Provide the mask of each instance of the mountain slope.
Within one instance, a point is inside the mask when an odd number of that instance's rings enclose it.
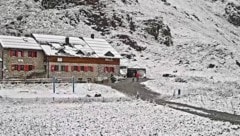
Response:
[[[237,12],[226,12],[229,7],[229,3],[232,3],[232,9],[237,10],[236,2],[232,1],[190,0],[186,1],[178,0],[120,0],[116,1],[98,0],[59,0],[36,0],[32,1],[22,0],[13,0],[5,1],[1,0],[0,3],[0,33],[10,35],[25,35],[31,33],[42,33],[66,35],[81,36],[89,36],[93,33],[98,37],[106,38],[121,54],[129,59],[130,64],[146,67],[148,71],[148,76],[153,77],[157,77],[161,76],[161,71],[167,70],[172,71],[177,69],[185,71],[194,70],[206,71],[209,65],[212,64],[216,67],[215,71],[230,71],[230,73],[238,73],[238,66],[235,64],[239,57],[240,28],[228,18],[235,18],[237,21]]]

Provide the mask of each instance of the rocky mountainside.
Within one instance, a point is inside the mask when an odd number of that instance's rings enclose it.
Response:
[[[98,37],[106,38],[128,61],[125,61],[132,65],[137,65],[147,68],[150,77],[155,77],[160,76],[161,71],[165,70],[174,71],[201,71],[220,72],[238,73],[240,64],[240,55],[238,55],[240,50],[240,9],[239,2],[232,0],[137,0],[7,0],[9,1],[0,0],[0,33],[6,35],[28,35],[31,33],[38,33],[55,34],[73,36],[89,36],[93,33]]]

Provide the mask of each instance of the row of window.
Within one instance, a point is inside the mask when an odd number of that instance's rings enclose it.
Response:
[[[24,51],[20,50],[10,50],[10,57],[14,56],[17,57],[24,57]],[[28,57],[37,57],[37,51],[28,51]]]
[[[109,73],[114,72],[114,67],[105,67],[104,70],[105,73]]]
[[[16,64],[11,66],[12,71],[31,71],[35,68],[34,67],[33,65],[18,65]]]
[[[21,65],[13,64],[11,67],[12,71],[30,71],[34,69],[35,67],[32,65]],[[79,71],[88,72],[93,72],[94,70],[95,69],[91,66],[71,66],[71,71],[76,71],[81,72]],[[51,65],[51,70],[52,72],[57,71],[62,71],[69,72],[69,66],[61,65],[63,66],[55,65]],[[105,73],[109,73],[114,72],[114,67],[104,67],[104,71]]]
[[[76,71],[81,72],[79,71],[89,72],[93,72],[94,70],[92,66],[72,66],[71,69],[71,71]],[[57,71],[62,71],[69,72],[69,66],[61,65],[63,66],[55,65],[51,65],[51,70],[52,72]]]
[[[80,72],[80,71],[87,72],[94,72],[94,68],[91,66],[71,66],[71,71],[75,71]],[[69,72],[69,66],[63,65],[62,66],[56,65],[51,65],[51,70],[52,72],[57,71],[62,71]],[[105,73],[110,73],[115,71],[114,68],[115,67],[105,67],[104,70]]]

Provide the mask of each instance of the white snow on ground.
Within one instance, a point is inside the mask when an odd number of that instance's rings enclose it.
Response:
[[[231,124],[226,122],[221,122],[215,121],[171,109],[170,108],[141,101],[100,103],[95,102],[89,103],[49,103],[45,104],[37,103],[25,103],[11,102],[0,100],[2,104],[0,106],[0,116],[1,114],[0,123],[0,135],[17,135],[21,136],[30,135],[85,135],[98,136],[102,135],[107,136],[133,136],[142,135],[146,136],[150,135],[173,136],[193,136],[202,135],[206,136],[221,135],[227,135],[236,136],[240,134],[240,126]]]
[[[126,97],[125,95],[115,90],[110,87],[102,85],[89,83],[76,83],[75,86],[75,91],[73,94],[73,87],[71,83],[56,83],[56,89],[54,94],[53,91],[53,84],[1,84],[0,91],[0,96],[4,97],[17,98],[50,98],[54,97],[59,98],[71,98],[86,97],[87,95],[93,98],[95,94],[101,94],[101,97],[108,98],[115,98]]]
[[[239,90],[240,86],[240,82],[238,76],[232,75],[228,75],[216,73],[198,71],[190,72],[181,73],[180,75],[175,73],[170,73],[177,76],[170,78],[162,77],[152,80],[150,80],[144,83],[147,87],[153,91],[160,93],[162,98],[176,102],[184,103],[186,104],[213,110],[221,111],[240,115],[240,94]],[[186,83],[177,82],[175,81],[178,77],[186,81]],[[181,95],[177,95],[179,88],[181,91]]]

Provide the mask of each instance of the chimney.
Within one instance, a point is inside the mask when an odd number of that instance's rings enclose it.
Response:
[[[91,34],[91,38],[94,39],[94,34]]]
[[[71,44],[69,42],[69,37],[66,37],[65,40],[65,44],[67,45]]]

